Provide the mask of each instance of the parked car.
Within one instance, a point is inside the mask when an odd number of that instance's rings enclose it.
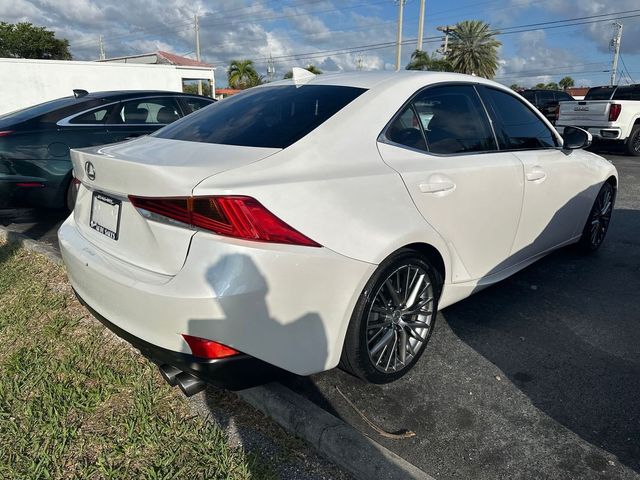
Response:
[[[83,90],[75,90],[73,96],[58,99],[0,116],[0,207],[17,206],[28,206],[72,209],[76,188],[72,181],[69,149],[118,142],[147,134],[215,101],[211,98],[165,91],[118,91],[89,93]]]
[[[590,88],[583,101],[576,101],[562,104],[557,124],[558,130],[568,126],[578,126],[590,132],[595,140],[622,144],[629,155],[640,156],[640,84],[624,86],[603,86]]]
[[[557,119],[559,102],[566,101],[574,101],[573,97],[564,91],[544,89],[527,89],[520,92],[522,96],[540,110],[551,123],[555,123]]]
[[[178,121],[149,136],[123,144],[72,151],[74,173],[81,182],[75,211],[58,230],[60,247],[73,288],[100,320],[160,365],[165,378],[189,394],[203,387],[202,379],[232,388],[258,366],[271,365],[304,376],[338,366],[370,382],[385,383],[402,377],[424,353],[438,311],[522,269],[553,250],[575,242],[588,252],[599,248],[607,231],[616,193],[617,173],[611,162],[581,148],[589,145],[590,135],[581,129],[566,129],[562,139],[547,119],[518,95],[497,83],[479,77],[437,72],[386,72],[315,76],[294,72],[294,79],[252,88]]]

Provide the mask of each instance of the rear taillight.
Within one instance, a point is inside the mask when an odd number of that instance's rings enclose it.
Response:
[[[196,228],[208,230],[220,235],[249,240],[264,242],[320,247],[320,245],[294,229],[278,218],[252,197],[242,196],[175,197],[171,198],[160,198],[129,196],[131,203],[144,214],[148,212]],[[145,215],[150,219],[161,220],[153,215]]]
[[[183,337],[189,346],[193,355],[201,358],[210,359],[219,359],[229,357],[241,353],[232,348],[214,341],[198,337],[182,334]]]
[[[617,120],[621,112],[622,106],[621,104],[611,104],[610,107],[608,121],[613,122]]]
[[[0,137],[4,137],[9,135],[14,132],[10,130],[6,130],[8,131],[0,131]]]

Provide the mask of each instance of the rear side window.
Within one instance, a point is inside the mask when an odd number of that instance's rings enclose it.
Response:
[[[615,89],[614,87],[592,87],[587,93],[584,98],[584,100],[610,100]]]
[[[551,148],[557,147],[555,137],[543,121],[521,101],[511,94],[491,88],[483,87],[480,92],[493,119],[496,136],[501,150],[514,150]]]
[[[522,96],[530,102],[535,104],[535,92],[531,91],[524,91],[523,93],[522,91]]]
[[[251,89],[215,103],[208,108],[195,112],[175,124],[160,130],[153,135],[162,138],[220,144],[274,148],[286,148],[312,131],[367,90],[353,87],[318,85],[306,85],[302,86],[286,85]]]
[[[550,91],[538,91],[537,94],[539,98],[539,107],[547,106],[549,104],[555,102],[554,92]]]
[[[573,101],[574,99],[573,97],[566,93],[561,91],[557,91],[559,92],[555,92],[558,101]]]
[[[413,106],[409,105],[400,113],[392,123],[386,133],[387,139],[394,143],[421,150],[427,151],[426,144],[417,115],[415,113]]]
[[[93,110],[79,115],[73,118],[68,122],[71,124],[82,124],[86,125],[97,124],[105,124],[109,116],[109,111],[114,107],[112,106],[99,109]]]
[[[622,86],[617,88],[613,96],[613,100],[640,100],[640,87],[636,86]]]
[[[203,99],[192,97],[181,97],[187,109],[186,114],[192,113],[213,103],[214,102]]]

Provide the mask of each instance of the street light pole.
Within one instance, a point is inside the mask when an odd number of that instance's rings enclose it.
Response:
[[[396,71],[400,71],[401,55],[402,34],[403,20],[403,15],[404,5],[406,0],[396,0],[397,4],[398,2],[399,10],[398,17],[396,55]]]
[[[617,68],[620,50],[623,24],[615,21],[613,24],[615,31],[614,36],[612,40],[612,45],[614,52],[611,71],[610,85],[613,86],[616,84],[616,80]]]

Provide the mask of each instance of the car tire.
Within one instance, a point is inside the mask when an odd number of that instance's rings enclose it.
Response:
[[[581,251],[588,253],[598,250],[602,244],[608,230],[615,201],[616,192],[614,186],[609,182],[605,182],[601,188],[595,200],[584,227],[578,246]]]
[[[72,177],[67,187],[65,199],[65,205],[68,211],[72,212],[74,208],[76,201],[78,188],[74,182],[74,178]]]
[[[441,289],[442,281],[439,273],[424,256],[413,250],[404,249],[395,253],[380,264],[363,290],[355,306],[346,335],[340,362],[341,368],[366,381],[377,384],[389,383],[398,379],[407,373],[423,354],[434,328],[437,311],[437,303]]]
[[[632,130],[625,144],[626,148],[628,154],[632,156],[640,156],[640,125],[635,125]]]

